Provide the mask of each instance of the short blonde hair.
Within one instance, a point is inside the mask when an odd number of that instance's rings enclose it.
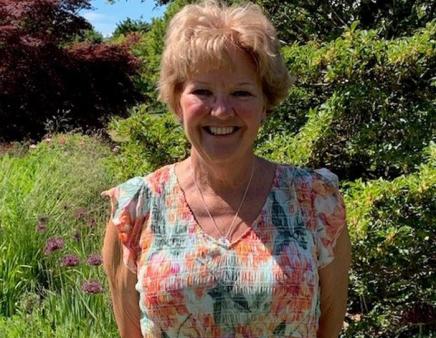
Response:
[[[229,49],[236,46],[246,52],[254,60],[266,100],[266,107],[268,112],[275,107],[286,97],[291,83],[289,74],[280,52],[280,47],[275,28],[263,13],[262,9],[257,5],[249,3],[242,6],[233,6],[229,7],[214,1],[205,1],[199,4],[187,5],[172,18],[166,33],[165,46],[161,62],[159,86],[159,97],[162,102],[166,103],[171,111],[176,112],[178,94],[190,73],[195,71],[195,66],[202,62],[218,67],[225,65],[229,58]]]

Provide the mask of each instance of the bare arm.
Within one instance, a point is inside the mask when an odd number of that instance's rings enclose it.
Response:
[[[347,305],[348,273],[351,263],[351,244],[346,227],[337,240],[334,250],[335,259],[330,264],[319,270],[320,281],[321,299],[320,305],[321,307],[321,314],[317,338],[337,338],[342,328]]]
[[[126,267],[122,259],[122,251],[121,244],[118,238],[118,233],[116,227],[109,221],[106,230],[102,252],[103,262],[104,268],[108,278],[114,313],[121,338],[135,338],[142,337],[140,329],[140,320],[139,297],[138,293],[135,288],[137,276]]]

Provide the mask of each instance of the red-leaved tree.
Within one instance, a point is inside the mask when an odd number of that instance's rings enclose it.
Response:
[[[30,138],[36,139],[42,136],[48,128],[62,131],[68,129],[81,128],[85,131],[103,127],[112,114],[125,115],[128,106],[141,101],[142,96],[135,87],[133,79],[139,69],[139,61],[130,53],[127,45],[118,46],[105,44],[73,43],[74,39],[82,35],[91,28],[90,24],[77,14],[80,10],[90,8],[89,0],[0,0],[0,141],[19,140]]]

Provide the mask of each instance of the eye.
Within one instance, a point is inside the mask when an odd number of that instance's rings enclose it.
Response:
[[[242,97],[246,97],[251,96],[253,95],[249,92],[244,90],[239,90],[232,93],[233,96]]]
[[[192,92],[192,94],[194,94],[198,96],[209,96],[213,93],[210,90],[206,89],[194,89]]]

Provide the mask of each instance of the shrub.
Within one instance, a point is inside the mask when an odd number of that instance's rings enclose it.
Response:
[[[174,117],[171,113],[161,114],[151,114],[147,112],[148,107],[144,105],[132,109],[131,116],[127,119],[115,119],[110,123],[109,128],[112,139],[119,142],[118,155],[115,160],[108,163],[109,166],[120,181],[135,176],[143,176],[163,165],[179,161],[187,156],[189,147],[187,140],[184,135],[181,125],[177,123]]]
[[[272,0],[258,0],[257,2],[267,11],[279,33],[279,38],[288,43],[295,41],[306,42],[311,40],[326,41],[335,39],[343,33],[344,27],[349,26],[355,21],[359,21],[362,29],[368,30],[376,29],[381,37],[388,39],[400,36],[410,35],[415,30],[424,26],[435,17],[433,1],[425,0],[414,1],[410,0],[396,1],[335,1],[321,0],[316,2],[300,0],[279,2]]]
[[[417,170],[417,165],[423,161],[423,151],[432,138],[432,118],[435,114],[434,95],[434,83],[436,55],[435,40],[436,20],[412,36],[388,41],[379,39],[375,31],[359,31],[352,27],[339,38],[329,43],[309,43],[305,45],[294,44],[284,48],[284,53],[290,68],[296,79],[296,83],[285,105],[280,108],[277,115],[271,114],[258,143],[264,154],[273,154],[273,158],[287,158],[291,161],[297,160],[294,149],[303,149],[308,142],[313,145],[304,156],[308,165],[315,167],[327,165],[343,179],[353,180],[358,178],[369,179],[380,177],[391,179]],[[326,126],[324,120],[311,119],[315,110],[319,114],[332,104],[335,101],[330,122]],[[318,124],[318,129],[327,128],[314,139],[306,139],[315,135],[308,132],[305,123]]]
[[[345,199],[348,212],[347,218],[353,245],[353,259],[350,294],[350,304],[347,317],[349,325],[346,332],[346,337],[363,337],[362,332],[371,337],[396,337],[429,336],[436,331],[436,307],[434,301],[436,294],[436,261],[433,253],[436,240],[434,226],[436,221],[434,208],[436,192],[436,147],[434,144],[428,148],[429,157],[428,162],[420,166],[419,171],[411,175],[398,177],[392,181],[378,180],[367,182],[360,180],[347,184]]]

